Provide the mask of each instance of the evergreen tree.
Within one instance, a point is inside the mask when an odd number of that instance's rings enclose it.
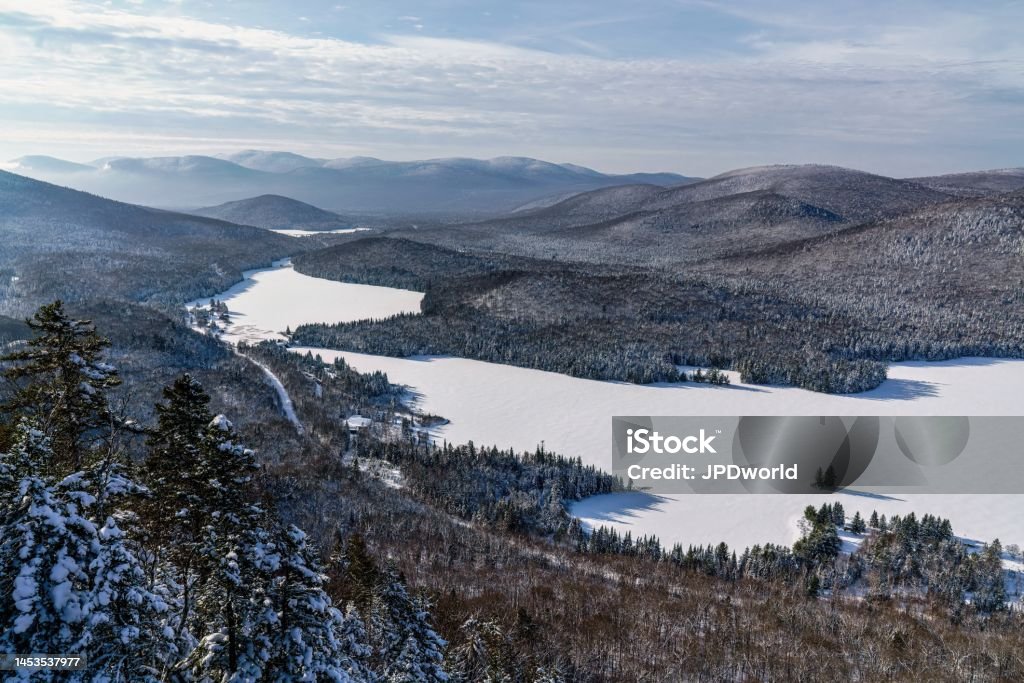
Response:
[[[375,650],[375,658],[379,663],[385,679],[390,682],[417,683],[447,681],[448,676],[443,667],[446,643],[434,630],[429,621],[429,605],[423,597],[415,598],[410,597],[403,581],[394,567],[388,566],[383,572],[374,597],[374,602],[371,608],[370,631],[371,642]]]
[[[380,580],[380,573],[366,547],[365,542],[361,535],[354,532],[347,541],[342,561],[344,566],[343,575],[342,597],[343,601],[351,604],[362,613],[366,614],[373,600],[375,590]]]
[[[822,486],[827,490],[832,490],[836,489],[839,482],[834,466],[830,464],[823,475]]]
[[[974,604],[975,608],[982,612],[1000,611],[1006,609],[1006,595],[1004,575],[1002,564],[1002,544],[997,538],[975,557],[976,570],[975,568]]]
[[[0,593],[11,598],[0,602],[0,650],[8,652],[85,653],[91,662],[88,676],[124,680],[155,680],[158,667],[153,657],[166,649],[160,622],[168,606],[145,585],[145,572],[117,519],[131,519],[122,513],[125,499],[138,495],[141,489],[114,468],[77,472],[57,481],[43,473],[54,458],[50,439],[27,418],[20,425],[12,452],[0,455],[2,518],[0,522]],[[74,673],[38,672],[39,680],[83,680],[87,672]]]
[[[34,316],[26,322],[35,335],[25,345],[6,355],[2,360],[10,364],[3,374],[17,389],[3,408],[8,415],[31,417],[37,427],[49,438],[53,455],[52,467],[66,471],[76,471],[83,465],[87,455],[107,438],[117,422],[109,408],[106,392],[121,382],[115,369],[102,359],[109,342],[98,334],[90,321],[74,320],[67,315],[60,300],[40,308]]]
[[[461,643],[452,650],[448,658],[452,683],[494,683],[511,680],[509,645],[507,638],[499,624],[492,620],[483,621],[472,616],[464,622],[460,628]]]
[[[272,608],[268,610],[253,606],[258,617],[263,617],[264,638],[270,653],[270,668],[273,672],[273,679],[278,681],[334,679],[345,680],[342,675],[361,681],[367,679],[369,674],[364,663],[370,653],[361,621],[356,613],[344,614],[334,606],[322,587],[326,578],[306,541],[305,533],[293,526],[278,530],[277,555],[267,562],[266,589]],[[268,556],[257,546],[258,555]]]
[[[879,517],[877,511],[873,510],[870,517],[869,522],[869,526],[872,528],[879,529]]]
[[[835,525],[841,527],[845,525],[845,510],[841,502],[837,501],[832,506],[832,520]]]
[[[205,477],[204,459],[211,457],[207,428],[212,418],[208,409],[209,397],[198,383],[186,373],[163,391],[165,402],[155,405],[159,423],[149,439],[149,451],[141,470],[152,495],[142,503],[140,512],[145,521],[147,561],[151,584],[158,584],[162,574],[164,582],[173,582],[179,589],[177,596],[180,604],[173,629],[181,641],[183,653],[196,645],[187,628],[193,617],[195,584],[204,568],[199,555],[200,543],[204,529],[210,520],[212,503],[210,486]]]
[[[233,677],[258,679],[262,675],[267,653],[262,650],[255,659],[246,639],[253,627],[250,610],[254,593],[262,589],[261,576],[272,567],[273,559],[265,553],[266,539],[265,518],[262,508],[250,502],[253,495],[250,484],[256,466],[253,452],[237,442],[231,423],[221,414],[211,420],[201,436],[203,458],[198,466],[199,475],[208,488],[203,500],[207,507],[197,511],[204,523],[196,550],[202,582],[196,584],[195,603],[196,607],[195,632],[204,632],[198,648],[188,659],[188,665],[198,675],[212,675],[229,679]]]
[[[850,529],[853,533],[862,534],[866,532],[867,528],[865,523],[858,510],[852,520],[850,525]]]

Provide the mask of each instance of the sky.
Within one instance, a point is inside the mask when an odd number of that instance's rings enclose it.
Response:
[[[0,0],[0,161],[32,153],[84,162],[111,155],[145,156],[222,153],[244,149],[284,150],[323,157],[366,155],[389,159],[518,155],[586,165],[606,172],[667,171],[706,177],[729,169],[771,163],[830,163],[899,176],[1024,165],[1024,2],[1017,0],[832,1],[602,0],[419,0],[160,1]]]

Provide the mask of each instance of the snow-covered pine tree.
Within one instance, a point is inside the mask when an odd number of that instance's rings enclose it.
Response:
[[[255,630],[251,606],[256,603],[262,612],[270,608],[262,578],[268,568],[264,563],[275,561],[263,551],[267,544],[266,517],[261,507],[250,502],[254,492],[249,484],[257,467],[253,452],[239,443],[230,422],[221,414],[210,420],[199,438],[197,478],[204,486],[200,506],[192,512],[200,517],[202,530],[195,549],[198,572],[202,579],[194,584],[195,614],[188,620],[194,634],[203,634],[198,645],[184,664],[197,676],[228,680],[261,680],[269,653],[265,651],[266,643],[253,643],[246,638]]]
[[[163,390],[164,402],[156,405],[158,423],[149,440],[148,456],[142,466],[144,479],[152,495],[142,503],[140,511],[145,523],[146,560],[151,583],[177,587],[176,601],[180,603],[173,629],[181,641],[182,654],[196,645],[188,630],[188,625],[193,616],[194,601],[193,588],[203,567],[199,553],[202,534],[210,518],[209,482],[205,480],[204,459],[211,447],[206,437],[213,416],[208,409],[209,397],[198,382],[186,374]]]
[[[498,623],[492,620],[482,621],[472,616],[464,622],[460,628],[461,643],[451,650],[447,660],[447,667],[450,673],[450,680],[454,683],[504,683],[512,680],[510,648],[506,635]]]
[[[989,612],[1006,610],[1006,594],[1004,572],[1002,565],[1002,544],[996,539],[988,545],[975,557],[973,605],[981,612]]]
[[[37,426],[50,438],[55,466],[73,472],[81,467],[90,451],[107,437],[111,428],[116,424],[108,405],[106,391],[121,383],[115,369],[103,360],[103,354],[110,342],[98,334],[90,321],[71,319],[64,310],[62,302],[57,301],[39,309],[27,323],[36,336],[3,358],[10,365],[3,374],[17,389],[3,408],[17,415],[33,417]]]
[[[257,554],[256,561],[263,561],[267,584],[265,591],[272,611],[263,609],[261,629],[270,652],[270,680],[282,682],[301,680],[364,681],[372,677],[365,663],[371,651],[365,640],[365,631],[357,613],[344,614],[333,605],[323,586],[326,579],[317,559],[307,544],[306,534],[296,527],[290,526],[278,528],[273,556],[256,546],[252,548]]]
[[[128,538],[118,524],[120,501],[141,489],[116,470],[76,472],[57,482],[43,474],[55,458],[49,438],[27,417],[19,424],[15,444],[9,453],[0,455],[3,505],[0,523],[0,593],[12,599],[0,601],[0,650],[8,652],[75,653],[89,656],[89,672],[36,672],[32,680],[82,680],[105,676],[109,680],[157,680],[159,665],[154,656],[163,649],[165,636],[159,625],[167,605],[146,586],[145,573]]]
[[[383,570],[373,601],[369,626],[370,638],[375,651],[375,659],[379,664],[385,680],[391,683],[438,683],[449,680],[444,668],[444,650],[447,644],[434,630],[429,621],[429,604],[424,597],[411,598],[397,570],[393,565],[389,565]]]

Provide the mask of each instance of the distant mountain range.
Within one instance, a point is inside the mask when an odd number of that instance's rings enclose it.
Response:
[[[394,163],[373,158],[317,159],[286,152],[269,152],[252,150],[218,157],[200,156],[101,159],[86,165],[43,156],[25,156],[6,165],[16,173],[123,201],[158,207],[191,208],[240,200],[266,194],[279,195],[342,213],[395,214],[498,214],[531,202],[604,187],[640,183],[673,186],[691,182],[695,179],[671,173],[606,174],[571,164],[557,164],[524,157],[501,157],[488,160],[449,158]]]

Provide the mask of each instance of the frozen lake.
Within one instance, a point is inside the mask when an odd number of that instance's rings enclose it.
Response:
[[[1024,402],[1017,388],[1024,383],[1024,361],[981,359],[892,365],[889,380],[874,391],[844,396],[821,394],[793,388],[738,385],[719,387],[691,383],[643,385],[594,381],[503,365],[446,357],[391,358],[328,350],[297,348],[296,352],[315,351],[329,361],[340,356],[361,372],[384,370],[392,381],[405,384],[416,394],[420,410],[444,416],[452,421],[435,434],[452,442],[532,449],[543,442],[548,450],[575,457],[606,470],[611,468],[611,416],[616,415],[1007,415],[1020,414]],[[626,493],[595,497],[575,504],[571,511],[588,525],[608,525],[638,535],[653,533],[668,543],[703,544],[725,541],[736,548],[764,542],[791,544],[799,536],[796,525],[805,505],[840,500],[850,515],[857,510],[868,516],[873,509],[882,514],[931,513],[950,518],[957,533],[970,538],[1024,544],[1024,495],[908,495],[893,498],[847,493],[836,495],[653,495],[642,493]]]
[[[303,275],[293,269],[289,259],[283,259],[270,268],[247,271],[243,274],[244,280],[214,298],[227,304],[231,315],[231,322],[223,337],[234,344],[239,341],[256,342],[267,339],[284,339],[283,331],[288,327],[294,328],[300,324],[321,322],[334,323],[389,316],[407,312],[419,312],[423,293],[386,287],[337,282]],[[207,304],[211,298],[203,298],[187,303],[188,308]]]
[[[935,363],[904,363],[891,365],[888,381],[873,391],[847,396],[826,395],[793,388],[741,385],[733,374],[733,386],[717,387],[692,383],[645,385],[584,380],[546,372],[450,357],[391,358],[322,349],[295,348],[298,353],[312,350],[329,360],[340,356],[361,372],[385,371],[393,382],[407,385],[416,397],[418,409],[446,417],[451,422],[435,434],[450,441],[531,449],[542,443],[549,450],[574,457],[607,470],[611,467],[611,416],[622,415],[1016,415],[1024,410],[1024,361],[971,358]],[[737,548],[764,542],[791,544],[798,535],[796,522],[807,504],[840,499],[848,512],[897,514],[930,512],[950,518],[957,533],[970,538],[1024,544],[1024,495],[908,495],[898,498],[843,493],[836,496],[735,495],[657,495],[625,493],[592,498],[573,505],[573,513],[589,525],[606,524],[637,535],[656,533],[665,543],[703,544],[724,541]],[[217,298],[227,304],[233,320],[226,336],[229,340],[281,338],[280,331],[307,322],[340,322],[419,310],[422,293],[379,287],[339,283],[301,275],[287,264],[246,274],[246,280]]]
[[[295,237],[304,237],[317,235],[336,234],[349,234],[359,232],[370,231],[370,228],[345,228],[339,229],[321,231],[296,229],[272,229],[271,231],[288,236]]]

